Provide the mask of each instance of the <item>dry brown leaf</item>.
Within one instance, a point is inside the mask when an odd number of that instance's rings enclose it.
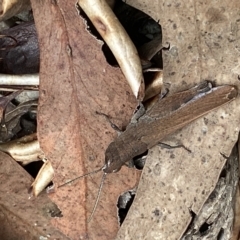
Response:
[[[235,209],[234,214],[235,215],[234,218],[234,224],[232,229],[233,233],[232,231],[232,236],[231,240],[239,240],[240,234],[240,199],[239,184],[238,187],[236,195]]]
[[[40,66],[39,59],[39,49],[37,35],[34,22],[30,21],[31,22],[24,22],[20,24],[5,30],[1,31],[0,46],[1,46],[0,57],[1,58],[0,65],[0,72],[10,74],[31,74],[39,72],[39,64]],[[4,84],[4,82],[1,83]]]
[[[237,100],[209,114],[205,117],[196,121],[177,134],[168,138],[170,144],[174,145],[182,143],[191,150],[191,155],[183,149],[165,150],[157,146],[152,149],[145,166],[134,203],[118,234],[117,239],[179,239],[189,223],[191,218],[189,208],[197,214],[215,186],[226,159],[219,153],[229,156],[232,147],[237,139],[240,124],[239,99]],[[234,1],[230,3],[218,2],[193,2],[185,1],[180,3],[153,1],[127,1],[150,15],[156,20],[160,19],[163,31],[163,43],[170,42],[170,51],[164,51],[163,57],[164,69],[164,82],[171,84],[170,91],[178,91],[206,79],[216,81],[217,84],[234,84],[239,86],[238,77],[240,70],[238,62],[239,50],[239,20],[239,1]]]
[[[50,237],[54,239],[69,239],[50,223],[53,217],[60,217],[60,213],[56,205],[47,198],[46,194],[42,194],[37,198],[31,198],[28,190],[33,180],[31,176],[18,164],[10,157],[0,151],[0,175],[1,179],[0,192],[1,197],[0,200],[0,217],[1,225],[0,227],[1,239],[46,239]]]
[[[39,40],[41,61],[40,74],[40,95],[38,117],[38,138],[42,149],[53,166],[55,174],[54,182],[56,186],[83,174],[97,169],[103,166],[105,149],[116,136],[114,131],[103,117],[96,114],[96,110],[110,115],[115,124],[121,128],[127,125],[136,106],[136,101],[120,69],[108,65],[101,50],[101,43],[86,30],[85,21],[78,14],[74,1],[47,1],[43,2],[33,0],[32,4]],[[118,229],[117,210],[116,206],[117,198],[122,192],[135,187],[139,175],[134,171],[124,167],[118,174],[109,174],[104,184],[99,203],[92,221],[87,225],[87,220],[92,210],[100,182],[101,173],[55,190],[54,194],[49,195],[62,211],[63,217],[51,220],[53,224],[72,239],[113,239]]]

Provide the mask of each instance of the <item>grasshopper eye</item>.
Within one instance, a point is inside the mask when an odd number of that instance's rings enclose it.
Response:
[[[102,169],[104,173],[113,173],[117,172],[121,169],[122,165],[119,164],[119,161],[114,160],[110,158],[106,158],[105,160],[105,164]]]

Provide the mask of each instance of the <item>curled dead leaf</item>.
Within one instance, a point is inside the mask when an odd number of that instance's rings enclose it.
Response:
[[[24,165],[34,161],[38,161],[38,160],[43,158],[44,154],[40,147],[39,143],[37,139],[36,133],[29,135],[16,140],[11,141],[6,143],[1,143],[0,146],[0,150],[8,154],[17,161],[21,162]]]
[[[145,60],[151,60],[154,56],[158,52],[163,48],[162,43],[162,35],[157,35],[153,40],[141,46],[138,50],[140,57],[144,59]]]
[[[38,196],[52,180],[54,175],[54,170],[52,166],[50,161],[48,160],[46,160],[38,173],[38,174],[33,183],[32,184],[32,192],[35,197]]]
[[[29,0],[4,0],[0,2],[2,3],[1,4],[0,8],[1,12],[0,17],[0,21],[3,21],[8,19],[25,10],[29,10],[31,9],[31,5]]]
[[[7,106],[11,100],[12,100],[22,92],[22,90],[18,91],[17,91],[10,94],[9,95],[0,97],[0,122],[3,127],[4,124],[4,114]]]
[[[141,100],[143,97],[144,91],[142,69],[141,62],[136,48],[123,27],[122,26],[107,3],[105,1],[93,0],[79,0],[78,3],[79,5],[90,19],[97,30],[107,44],[111,50],[117,61],[130,86],[135,97]]]
[[[152,72],[154,76],[153,77],[150,82],[148,82],[146,83],[145,94],[144,101],[146,101],[151,98],[157,95],[162,91],[163,79],[163,71],[159,69],[149,69],[146,71]]]

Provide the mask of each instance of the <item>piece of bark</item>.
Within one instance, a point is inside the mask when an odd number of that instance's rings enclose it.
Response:
[[[200,239],[204,240],[211,239],[231,239],[232,234],[232,230],[234,215],[234,205],[238,186],[239,174],[239,170],[238,153],[236,144],[231,154],[227,160],[225,165],[220,175],[219,179],[215,188],[207,200],[204,204],[200,212],[196,215],[192,217],[192,222],[187,230],[183,235],[181,239],[184,240],[195,240]]]
[[[231,240],[239,240],[240,236],[240,185],[239,185],[240,183],[238,182],[237,190],[234,205],[234,220],[232,228],[232,235]],[[238,163],[240,167],[240,153],[239,148],[240,150],[240,138],[238,138]],[[240,169],[238,169],[238,173],[240,176]]]
[[[239,183],[238,184],[238,188],[237,190],[235,203],[234,210],[234,220],[232,228],[232,235],[231,240],[239,240],[240,236],[240,198]]]

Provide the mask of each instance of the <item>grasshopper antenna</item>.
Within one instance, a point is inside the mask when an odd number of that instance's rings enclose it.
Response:
[[[104,181],[106,177],[107,173],[103,173],[103,174],[99,188],[96,200],[95,199],[95,203],[92,211],[90,216],[88,220],[88,223],[91,221],[97,207],[97,205],[99,201],[100,196]]]
[[[98,204],[99,200],[103,185],[104,181],[106,177],[107,173],[103,173],[103,174],[99,188],[96,200],[92,211],[90,216],[88,220],[88,224],[92,219]],[[79,179],[83,178],[88,176],[99,172],[103,170],[103,168],[101,168],[96,170],[83,175],[69,181],[57,187],[60,188]]]
[[[64,186],[77,180],[91,175],[101,171],[103,169],[101,168],[96,170],[83,175],[73,179],[57,187],[60,188]]]

